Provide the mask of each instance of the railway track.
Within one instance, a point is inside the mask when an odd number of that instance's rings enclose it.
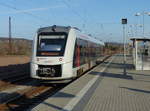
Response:
[[[0,91],[4,89],[9,88],[9,86],[13,86],[18,84],[16,83],[23,83],[32,79],[29,77],[29,64],[21,64],[19,65],[15,65],[0,67]]]
[[[5,76],[2,80],[4,81],[8,81],[12,83],[18,82],[19,81],[24,80],[30,77],[29,76],[27,73],[20,73],[22,74],[13,75],[6,77]]]
[[[23,83],[27,81],[31,80],[31,79],[27,73],[24,73],[20,74],[16,74],[9,76],[5,76],[0,79],[0,90],[3,89],[10,87],[8,86],[11,85],[9,86],[14,85],[15,85]]]
[[[6,75],[13,73],[19,72],[23,71],[21,72],[25,72],[29,71],[29,67],[30,67],[29,63],[25,64],[13,65],[5,66],[1,66],[0,69],[0,76],[3,76],[4,74],[8,74]]]
[[[22,111],[32,106],[33,105],[34,105],[41,102],[42,101],[56,92],[62,88],[63,86],[58,87],[52,86],[39,86],[41,87],[32,88],[29,90],[24,91],[24,92],[17,93],[16,96],[9,98],[8,99],[8,100],[2,102],[4,103],[0,104],[0,111],[20,111],[20,110]]]
[[[41,85],[39,81],[34,80],[29,77],[29,71],[27,65],[22,65],[20,66],[16,65],[18,66],[13,66],[8,68],[6,67],[0,67],[0,111],[10,111],[14,110],[15,111],[17,110],[22,111],[22,108],[25,109],[30,106],[32,106],[33,103],[36,104],[39,102],[40,102],[57,91],[64,86],[59,86],[57,87],[53,86]]]
[[[6,98],[1,101],[0,102],[0,111],[21,111],[26,110],[31,107],[32,107],[49,97],[55,93],[59,90],[67,85],[67,84],[59,86],[53,86],[49,84],[50,85],[44,85],[37,82],[35,82],[33,86],[31,84],[31,87],[27,88],[26,88],[23,90],[18,91],[14,92],[11,96],[7,96]],[[13,83],[20,82],[25,82],[26,80],[26,83],[29,76],[25,76],[23,75],[27,73],[22,73],[22,74],[12,75],[8,77],[3,77],[3,80],[11,81],[12,83],[15,82]],[[101,61],[101,63],[104,62],[107,58],[111,57],[109,56],[105,58],[104,61]],[[6,84],[2,85],[5,87],[6,87]],[[15,72],[13,73],[15,74]]]

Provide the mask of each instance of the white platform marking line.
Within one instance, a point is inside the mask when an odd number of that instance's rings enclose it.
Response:
[[[88,82],[86,86],[78,93],[77,94],[64,108],[60,111],[71,111],[74,107],[81,99],[90,88],[96,81],[98,79],[99,75],[96,75],[92,80]],[[100,72],[104,72],[104,71],[112,61],[114,58],[115,57],[113,57],[110,62],[105,65],[107,66],[103,68]]]

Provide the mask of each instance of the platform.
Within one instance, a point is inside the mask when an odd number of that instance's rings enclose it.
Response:
[[[133,69],[132,61],[132,57],[127,57],[127,72],[128,72],[127,76],[123,76],[123,66],[122,62],[123,60],[123,56],[121,55],[116,55],[111,57],[105,62],[96,67],[91,71],[72,83],[67,86],[54,95],[33,108],[29,109],[29,111],[150,111],[150,71],[137,71]]]

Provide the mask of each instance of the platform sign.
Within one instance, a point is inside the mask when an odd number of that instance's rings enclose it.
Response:
[[[127,24],[127,19],[125,18],[122,19],[122,24]]]

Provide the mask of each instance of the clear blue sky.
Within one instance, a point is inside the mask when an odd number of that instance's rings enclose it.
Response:
[[[32,39],[34,36],[36,31],[39,27],[50,26],[55,24],[58,25],[76,26],[82,30],[87,33],[90,33],[104,41],[112,41],[121,42],[122,40],[122,27],[120,23],[121,22],[121,18],[125,17],[128,18],[129,25],[127,27],[127,33],[129,32],[131,36],[131,34],[137,32],[137,35],[141,35],[142,31],[142,28],[138,27],[137,30],[135,27],[131,28],[129,24],[142,24],[142,16],[136,17],[135,18],[135,13],[144,11],[146,12],[150,12],[150,0],[0,0],[0,37],[3,36],[7,37],[8,35],[8,17],[11,16],[12,18],[12,35],[15,37],[23,37],[28,39]],[[150,34],[150,18],[146,14],[145,16],[145,35],[149,36]]]

